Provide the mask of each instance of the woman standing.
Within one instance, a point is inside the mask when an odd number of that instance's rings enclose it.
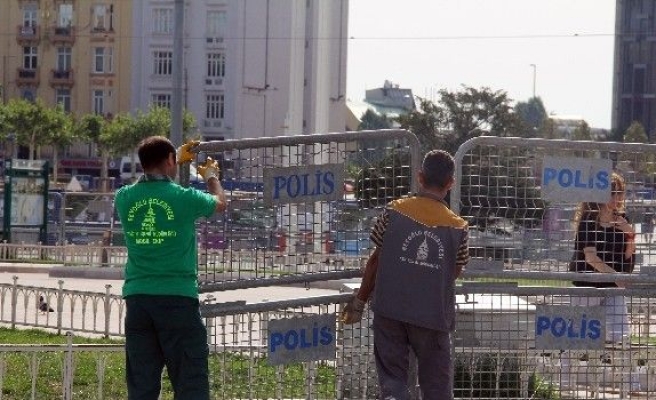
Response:
[[[607,203],[597,203],[585,202],[580,204],[575,216],[576,234],[574,259],[570,265],[570,271],[585,273],[602,273],[613,274],[632,273],[635,262],[635,233],[624,212],[625,186],[623,178],[618,173],[611,173],[611,200]],[[595,306],[600,305],[604,307],[606,316],[606,342],[619,342],[630,334],[627,308],[624,296],[616,295],[603,297],[572,297],[572,305],[589,306]],[[591,282],[577,281],[573,282],[575,286],[594,287],[622,287],[621,279],[618,275],[614,282]]]

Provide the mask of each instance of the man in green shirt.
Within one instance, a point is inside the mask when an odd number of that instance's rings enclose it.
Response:
[[[123,290],[126,306],[125,328],[126,332],[126,371],[129,400],[157,400],[160,394],[162,369],[165,365],[177,399],[209,400],[208,355],[207,333],[199,312],[197,253],[195,222],[199,217],[207,217],[226,209],[226,197],[218,179],[218,164],[210,158],[197,169],[207,184],[208,193],[178,185],[173,180],[176,176],[178,164],[192,161],[193,155],[190,151],[198,142],[185,144],[178,151],[166,137],[152,136],[139,143],[138,156],[145,173],[135,184],[123,187],[116,192],[115,203],[124,232],[128,253]]]

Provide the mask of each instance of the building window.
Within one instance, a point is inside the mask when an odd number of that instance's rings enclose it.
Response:
[[[95,47],[93,50],[93,73],[113,73],[113,48],[109,47]]]
[[[28,89],[23,89],[21,92],[21,98],[25,100],[30,102],[34,102],[36,98],[36,94],[34,89],[30,88],[26,88]]]
[[[56,98],[55,100],[57,104],[61,105],[64,111],[66,112],[70,112],[71,110],[71,93],[70,89],[57,89],[55,94]]]
[[[25,46],[23,49],[23,68],[27,70],[36,70],[38,65],[38,51],[37,47],[29,46]]]
[[[170,8],[154,8],[153,11],[153,28],[152,33],[157,34],[171,34],[173,31],[173,10]]]
[[[151,105],[155,107],[160,107],[170,109],[171,107],[171,94],[155,93],[151,95]]]
[[[57,71],[66,71],[71,69],[72,65],[72,49],[69,47],[58,47],[57,50]]]
[[[113,5],[98,4],[93,6],[92,7],[92,30],[97,32],[108,31],[113,31]]]
[[[224,11],[218,11],[207,11],[207,29],[208,37],[223,37],[225,32],[227,19],[227,13]]]
[[[92,104],[94,113],[100,115],[107,116],[111,114],[110,103],[110,99],[112,95],[112,91],[108,90],[94,89],[92,92]]]
[[[155,51],[153,54],[154,65],[153,72],[154,75],[165,76],[169,76],[172,74],[173,56],[172,52],[168,51]]]
[[[58,11],[58,16],[57,27],[71,27],[73,18],[73,4],[60,4]]]
[[[224,107],[225,103],[224,94],[209,94],[206,98],[206,119],[211,120],[222,120],[224,117]]]
[[[208,62],[207,63],[207,77],[218,77],[222,78],[225,77],[225,53],[208,53],[207,58]]]
[[[27,3],[22,10],[23,16],[23,34],[35,34],[35,28],[37,27],[38,11],[36,3]]]

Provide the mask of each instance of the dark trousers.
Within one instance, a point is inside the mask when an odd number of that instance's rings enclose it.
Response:
[[[418,378],[423,400],[453,400],[453,364],[451,352],[451,338],[450,333],[425,328],[376,315],[374,315],[373,327],[374,331],[374,351],[382,400],[405,400],[410,398],[408,383],[409,355],[411,349],[417,357]]]
[[[175,394],[175,400],[209,400],[208,347],[206,330],[200,315],[198,300],[189,297],[175,296],[134,295],[126,297],[126,316],[125,320],[126,340],[126,369],[128,393],[128,400],[157,400],[161,389],[161,375],[165,365]]]

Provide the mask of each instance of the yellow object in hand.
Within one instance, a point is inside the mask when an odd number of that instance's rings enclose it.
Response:
[[[191,152],[191,148],[192,149],[197,146],[200,142],[199,140],[193,140],[184,144],[177,149],[176,156],[177,163],[179,165],[193,161],[195,154]]]
[[[210,157],[207,157],[206,161],[202,164],[197,167],[198,172],[203,178],[207,182],[210,178],[214,177],[218,179],[219,177],[220,168],[218,162]]]

